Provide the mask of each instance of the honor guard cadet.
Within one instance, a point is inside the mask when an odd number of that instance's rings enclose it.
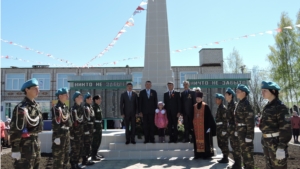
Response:
[[[53,143],[52,143],[53,165],[53,169],[59,169],[57,168],[66,169],[69,162],[70,137],[69,129],[72,125],[71,122],[69,109],[66,105],[65,103],[69,100],[68,89],[66,88],[61,88],[57,90],[56,94],[55,94],[58,99],[58,101],[56,105],[52,108],[52,131],[53,129],[52,139]]]
[[[81,156],[83,147],[83,134],[84,121],[83,108],[81,105],[83,101],[83,98],[80,92],[78,91],[76,91],[73,95],[72,99],[74,102],[74,104],[71,109],[71,116],[72,126],[70,130],[70,138],[71,148],[70,159],[71,169],[79,169],[82,168],[78,166],[79,160]]]
[[[217,161],[220,163],[227,163],[229,162],[228,157],[229,152],[228,145],[228,141],[227,126],[228,124],[226,112],[226,108],[224,104],[223,103],[225,98],[224,97],[222,94],[216,93],[215,97],[216,99],[216,103],[218,106],[217,112],[216,114],[217,136],[217,140],[218,146],[221,150],[223,155],[223,159]]]
[[[92,104],[92,98],[90,93],[89,92],[85,94],[84,99],[84,119],[86,122],[84,126],[84,131],[83,142],[84,146],[83,150],[83,154],[82,159],[83,157],[82,164],[83,165],[92,165],[95,163],[92,161],[88,161],[88,159],[91,154],[91,145],[93,137],[94,129],[94,124],[95,116],[93,108],[91,104]]]
[[[95,119],[94,128],[95,132],[93,133],[92,150],[92,160],[98,161],[101,160],[102,156],[98,155],[97,153],[101,143],[102,135],[102,110],[100,106],[102,99],[100,95],[97,95],[93,97],[93,103],[94,101],[93,108],[95,115]]]
[[[14,169],[39,169],[40,153],[40,147],[38,139],[38,133],[42,131],[43,127],[42,114],[41,110],[38,104],[34,99],[38,96],[39,90],[38,81],[34,78],[25,82],[20,90],[26,95],[22,102],[21,102],[14,108],[10,125],[10,139],[12,147],[12,158],[15,159],[14,164]]]
[[[254,115],[252,107],[249,102],[247,98],[250,92],[247,86],[243,85],[244,84],[239,84],[236,91],[237,97],[240,100],[237,105],[234,114],[235,114],[235,118],[236,126],[241,153],[242,157],[243,157],[244,169],[254,169],[253,149],[254,149],[253,141],[254,137]]]
[[[289,112],[287,107],[280,101],[278,97],[280,88],[275,82],[263,81],[261,89],[262,89],[262,94],[264,99],[268,99],[268,104],[264,107],[260,121],[259,127],[262,133],[261,144],[262,142],[266,164],[265,169],[287,169],[287,162],[288,152],[287,150],[289,141],[290,141],[292,136],[290,118]]]
[[[229,136],[230,144],[232,148],[233,156],[235,162],[234,163],[232,166],[228,167],[228,169],[241,169],[241,164],[240,149],[238,139],[238,135],[236,130],[236,126],[234,117],[234,113],[236,102],[234,102],[234,99],[236,95],[234,91],[230,88],[227,88],[225,95],[225,98],[228,103],[227,108],[227,119],[229,124],[227,128],[228,136]]]

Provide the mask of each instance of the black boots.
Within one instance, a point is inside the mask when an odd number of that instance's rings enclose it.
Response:
[[[234,161],[235,161],[233,165],[227,168],[228,169],[242,169],[241,163],[241,159],[239,158],[235,158]]]
[[[88,161],[87,157],[86,156],[82,157],[83,161],[82,159],[82,165],[88,165],[86,166],[91,165],[96,164],[92,161]]]
[[[76,165],[75,163],[71,163],[71,169],[83,169],[80,167],[79,166],[76,162]]]
[[[220,160],[217,161],[220,163],[228,163],[229,162],[228,157],[228,156],[223,154],[223,158]]]

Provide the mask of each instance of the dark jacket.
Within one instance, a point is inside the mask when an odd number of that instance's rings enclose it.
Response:
[[[190,88],[186,94],[186,91],[183,91],[181,94],[181,112],[183,115],[187,115],[188,116],[193,117],[194,111],[194,106],[196,103],[195,92],[190,90]]]
[[[175,91],[173,90],[171,94],[171,96],[169,96],[169,91],[165,93],[164,92],[164,97],[165,109],[167,110],[168,116],[169,118],[169,115],[176,116],[177,116],[177,113],[180,113],[181,109],[181,105],[180,92]]]
[[[149,99],[146,91],[146,89],[143,89],[145,90],[140,91],[139,98],[139,112],[142,112],[143,114],[147,114],[151,113],[154,114],[157,107],[158,100],[157,99],[157,92],[154,90],[150,89],[150,94]]]
[[[127,92],[128,91],[126,91],[121,94],[120,103],[120,105],[121,115],[130,116],[130,115],[134,115],[138,114],[138,96],[136,92],[132,91],[132,95],[130,100]]]

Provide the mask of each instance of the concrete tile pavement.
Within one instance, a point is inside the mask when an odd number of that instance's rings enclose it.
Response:
[[[180,159],[172,158],[171,159],[167,159],[145,160],[104,160],[95,164],[92,166],[87,166],[86,169],[100,169],[98,168],[105,169],[221,169],[228,168],[226,167],[233,164],[230,160],[230,164],[219,164],[217,161],[218,159],[205,160],[201,159],[193,160],[193,158],[187,159]]]

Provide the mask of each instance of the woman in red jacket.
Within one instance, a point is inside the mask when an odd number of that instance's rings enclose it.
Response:
[[[299,143],[298,138],[299,134],[300,122],[300,117],[298,116],[296,110],[295,112],[294,110],[293,115],[291,119],[291,124],[293,131],[294,144],[295,143]]]

